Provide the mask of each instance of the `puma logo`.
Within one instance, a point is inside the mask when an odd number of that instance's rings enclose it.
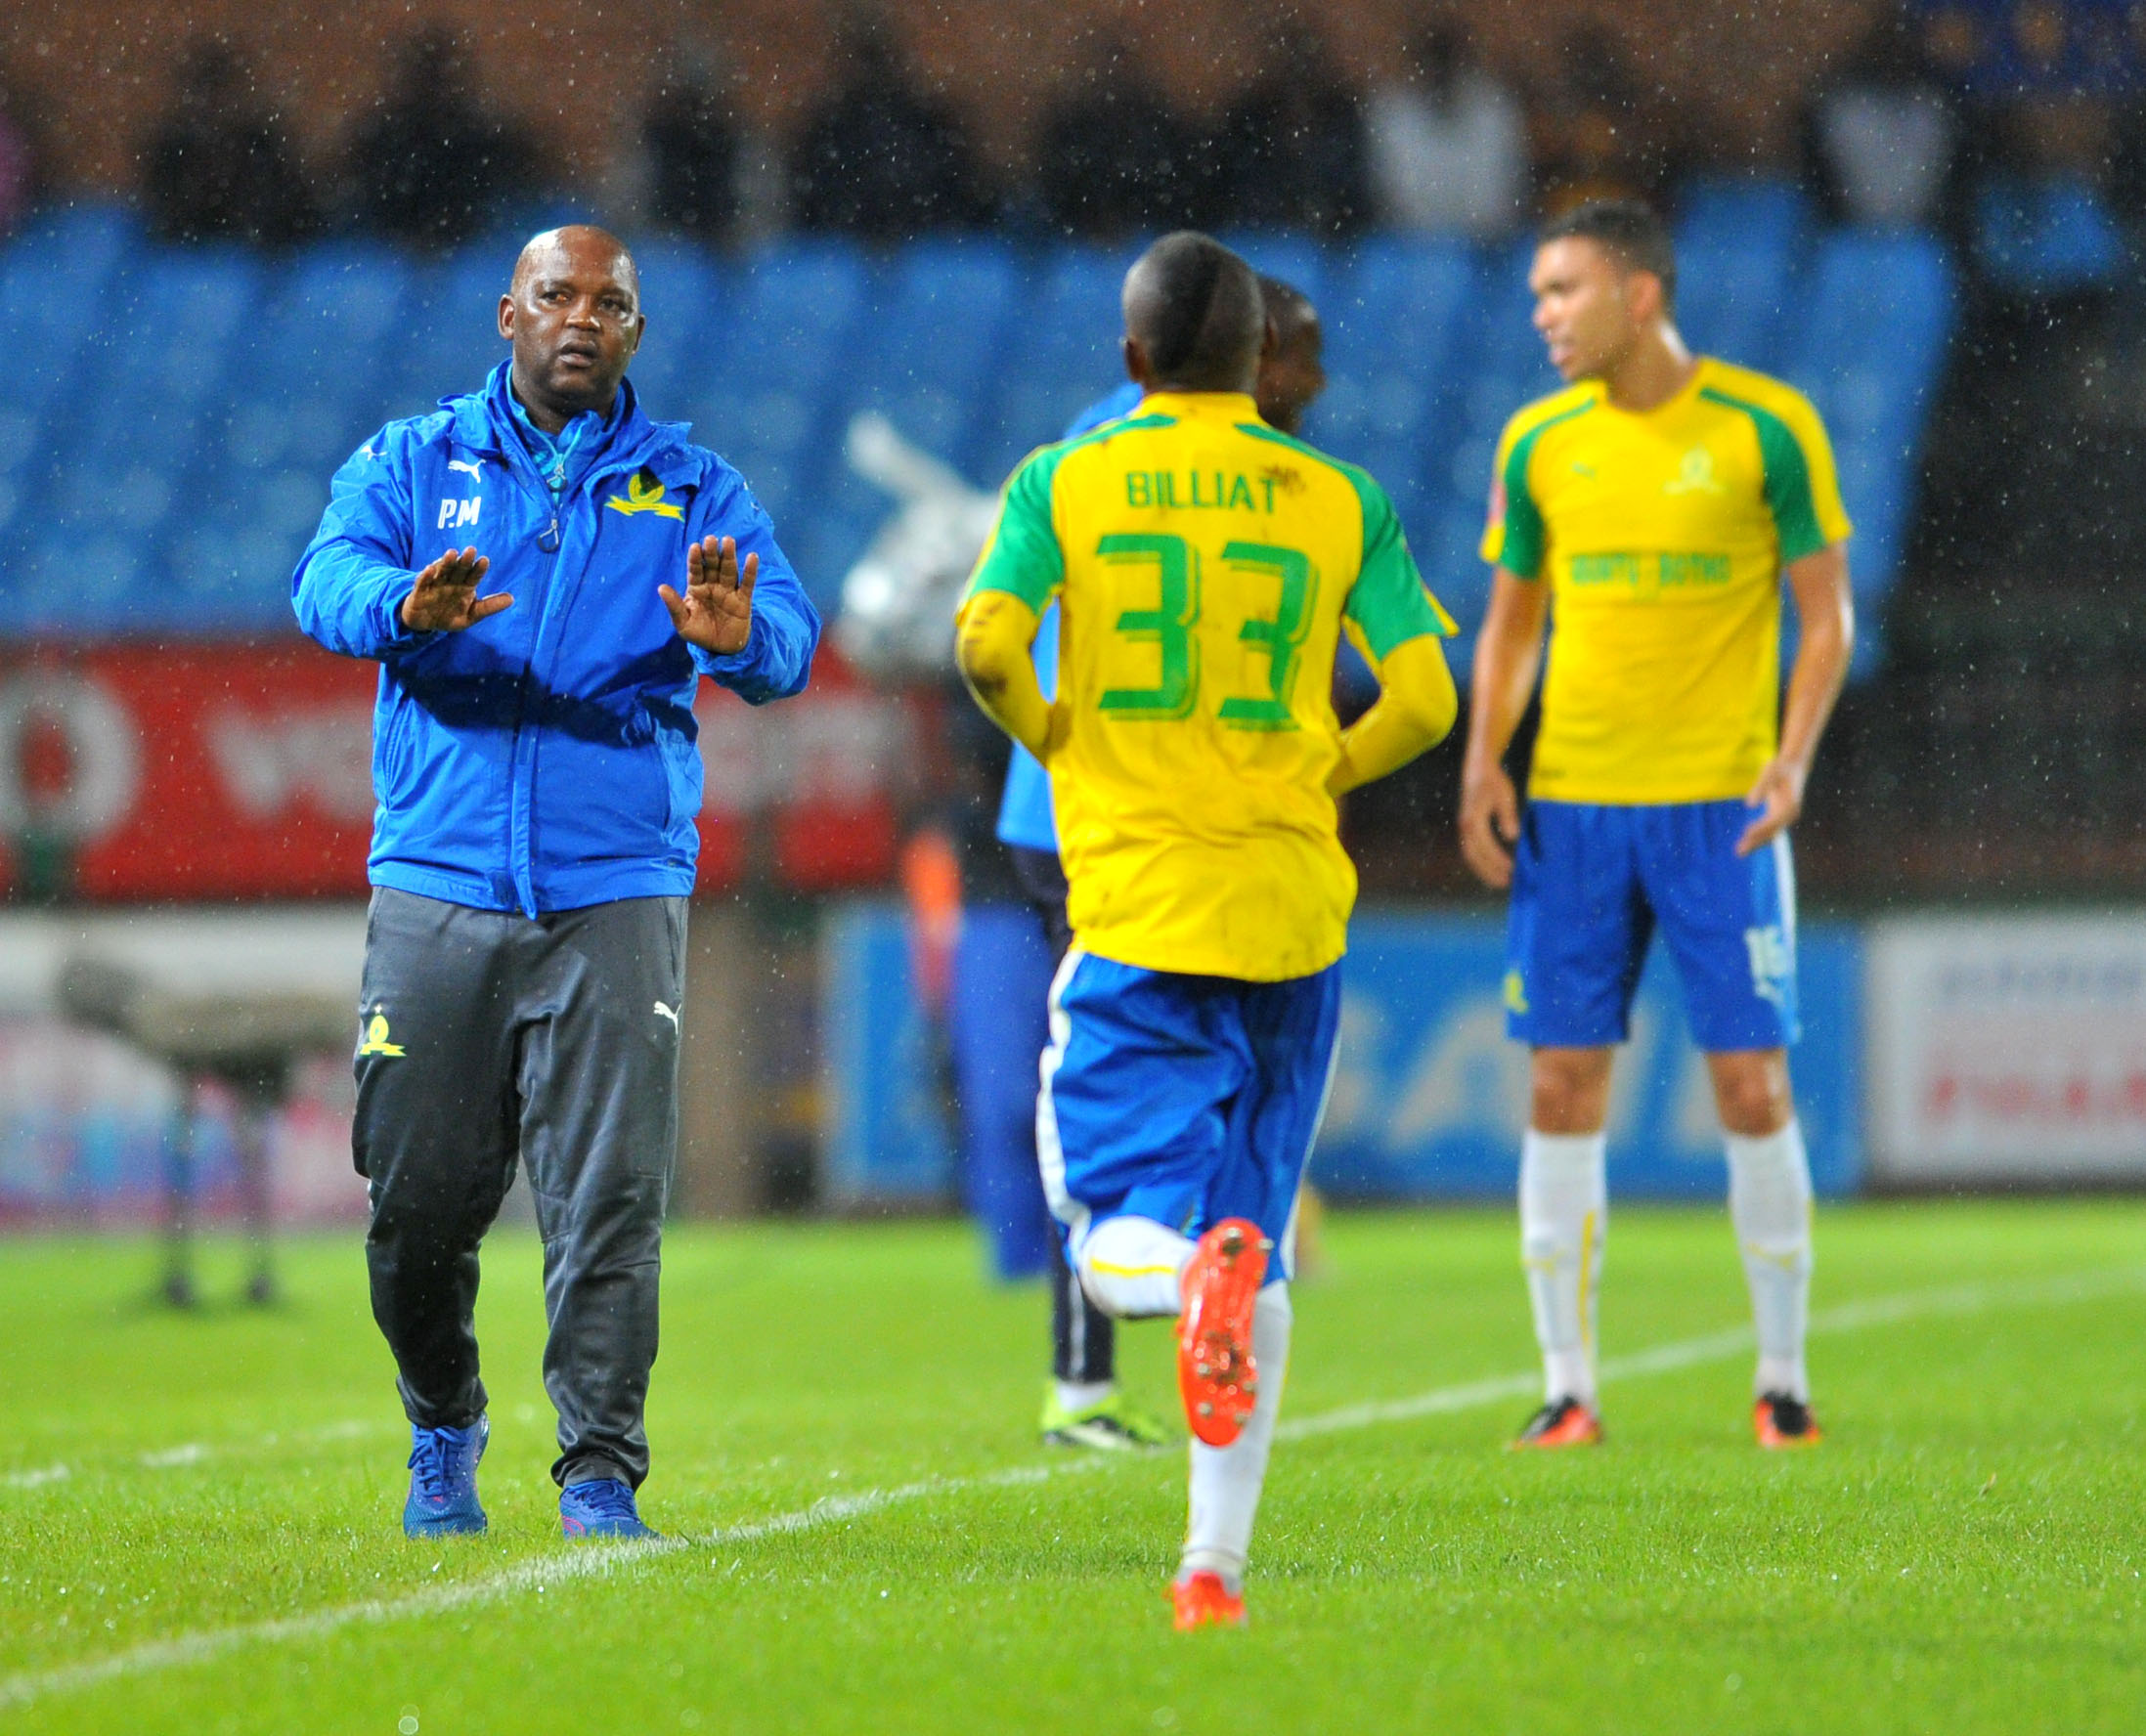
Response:
[[[653,1003],[653,1013],[672,1021],[675,1030],[679,1029],[679,1017],[678,1011],[659,1000]]]
[[[480,460],[450,460],[448,467],[451,471],[465,471],[474,478],[482,481],[482,466]]]

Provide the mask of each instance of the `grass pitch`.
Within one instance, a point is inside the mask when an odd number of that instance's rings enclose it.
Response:
[[[142,1243],[21,1239],[0,1248],[0,1387],[12,1426],[0,1454],[0,1730],[150,1732],[1081,1731],[1946,1732],[2135,1731],[2146,1718],[2146,1517],[2139,1353],[2146,1289],[2146,1206],[2090,1202],[1855,1207],[1821,1214],[1814,1369],[1827,1443],[1810,1454],[1765,1456],[1750,1444],[1742,1280],[1721,1213],[1619,1210],[1604,1296],[1606,1447],[1541,1458],[1499,1451],[1532,1402],[1532,1347],[1507,1213],[1335,1216],[1322,1274],[1299,1290],[1295,1358],[1249,1585],[1250,1629],[1174,1634],[1162,1595],[1182,1516],[1182,1455],[1102,1460],[1046,1453],[1033,1442],[1045,1325],[1040,1293],[988,1287],[971,1235],[950,1224],[679,1231],[670,1237],[645,1513],[675,1541],[662,1548],[569,1549],[556,1536],[535,1243],[502,1237],[488,1249],[482,1320],[495,1432],[482,1478],[491,1535],[453,1543],[407,1543],[398,1531],[406,1439],[367,1300],[356,1234],[289,1247],[285,1307],[174,1318],[145,1304],[152,1255]],[[1129,1329],[1120,1362],[1158,1411],[1170,1392],[1166,1332]]]

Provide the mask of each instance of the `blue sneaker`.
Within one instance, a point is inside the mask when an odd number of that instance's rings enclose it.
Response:
[[[569,1539],[655,1539],[660,1536],[639,1518],[634,1490],[623,1481],[605,1478],[567,1485],[561,1492],[559,1506],[563,1535]]]
[[[413,1447],[408,1462],[412,1477],[403,1522],[406,1535],[414,1539],[459,1534],[482,1534],[489,1524],[476,1493],[475,1474],[488,1443],[489,1421],[482,1414],[470,1428],[413,1428]]]

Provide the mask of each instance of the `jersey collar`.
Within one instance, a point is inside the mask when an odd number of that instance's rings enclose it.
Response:
[[[1156,391],[1146,395],[1133,413],[1143,415],[1161,413],[1183,419],[1209,420],[1232,423],[1260,420],[1253,397],[1246,393],[1210,392]]]
[[[1596,402],[1603,409],[1640,421],[1647,421],[1681,411],[1695,400],[1703,386],[1712,382],[1712,359],[1702,354],[1694,358],[1695,366],[1690,378],[1671,397],[1643,412],[1629,411],[1615,404],[1608,394],[1605,381],[1594,381]]]

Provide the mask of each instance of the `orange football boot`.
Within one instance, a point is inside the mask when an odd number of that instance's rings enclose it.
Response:
[[[1821,1443],[1822,1433],[1809,1405],[1784,1393],[1768,1393],[1755,1401],[1753,1418],[1757,1441],[1762,1448],[1774,1451],[1810,1448]]]
[[[1509,1446],[1510,1450],[1552,1450],[1599,1444],[1603,1437],[1599,1416],[1593,1408],[1575,1398],[1565,1397],[1544,1405],[1531,1416],[1521,1432]]]
[[[1252,1222],[1232,1217],[1215,1224],[1203,1235],[1183,1274],[1178,1361],[1180,1390],[1190,1430],[1202,1443],[1220,1449],[1234,1444],[1252,1413],[1257,1392],[1257,1374],[1252,1348],[1253,1308],[1265,1274],[1270,1243]]]
[[[1205,1626],[1245,1627],[1247,1620],[1243,1595],[1231,1593],[1220,1576],[1212,1571],[1201,1571],[1181,1578],[1171,1584],[1170,1593],[1174,1608],[1174,1626],[1179,1630],[1189,1630]]]

